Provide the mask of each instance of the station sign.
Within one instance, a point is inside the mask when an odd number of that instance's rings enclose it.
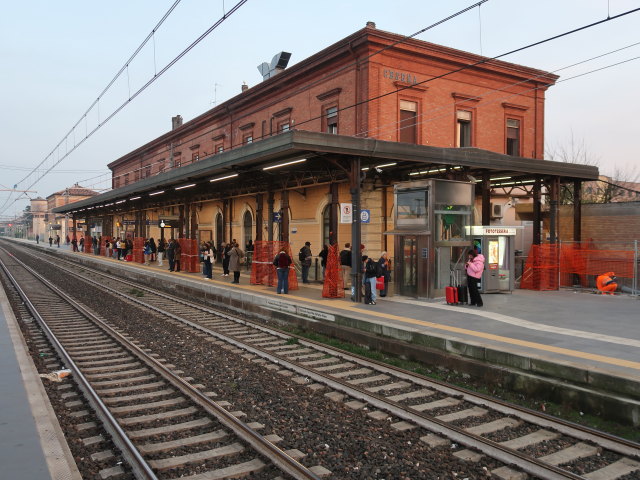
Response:
[[[465,227],[467,235],[478,236],[515,236],[518,228],[522,229],[524,227],[516,226],[505,227],[499,226],[467,226]]]
[[[158,226],[161,228],[179,228],[180,224],[179,220],[173,219],[160,218],[158,222]]]
[[[273,222],[274,223],[281,223],[282,220],[282,216],[281,212],[273,212],[272,218]]]
[[[353,207],[351,203],[340,203],[340,223],[346,224],[352,223],[353,219]],[[371,214],[370,210],[366,209],[360,209],[360,222],[366,224],[370,223],[371,218]]]

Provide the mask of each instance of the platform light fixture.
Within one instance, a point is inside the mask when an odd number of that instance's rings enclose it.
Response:
[[[128,200],[132,201],[137,200],[141,198],[141,196],[135,196],[137,197],[132,197]]]
[[[127,201],[126,199],[124,200],[116,201],[115,204],[120,204],[125,202]]]
[[[234,174],[232,174],[221,177],[214,178],[209,180],[211,182],[216,182],[232,178],[236,177],[239,175],[236,173]]]
[[[149,192],[149,196],[153,196],[158,195],[164,193],[164,190],[160,190],[162,191],[158,191],[150,193]]]
[[[265,171],[268,170],[282,167],[294,164],[305,162],[308,159],[305,158],[278,164],[265,167],[261,170]]]
[[[436,169],[424,170],[416,172],[410,172],[409,175],[413,176],[418,175],[431,174],[435,173],[439,173],[447,171],[447,168],[438,168]],[[460,170],[463,168],[459,166],[454,167],[450,168],[450,170]]]
[[[175,190],[180,190],[188,188],[190,188],[196,185],[195,183],[191,183],[193,184],[189,184],[178,187],[175,187]]]
[[[389,167],[397,165],[397,163],[395,162],[391,163],[390,163],[379,165],[378,165],[375,167],[376,169],[381,168],[379,169]]]

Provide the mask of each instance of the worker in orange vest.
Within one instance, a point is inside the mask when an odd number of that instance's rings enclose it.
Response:
[[[613,295],[618,286],[615,282],[616,276],[615,278],[614,272],[607,272],[597,277],[596,284],[598,289],[603,295],[608,294]]]

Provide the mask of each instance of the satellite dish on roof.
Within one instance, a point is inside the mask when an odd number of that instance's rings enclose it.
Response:
[[[284,70],[288,64],[289,60],[291,56],[291,53],[283,51],[275,55],[272,59],[270,64],[264,62],[257,67],[257,68],[262,75],[264,80],[270,78],[280,72]]]

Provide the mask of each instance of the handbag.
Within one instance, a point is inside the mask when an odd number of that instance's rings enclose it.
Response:
[[[379,290],[384,290],[385,286],[385,280],[384,276],[381,276],[376,278],[376,289]]]

